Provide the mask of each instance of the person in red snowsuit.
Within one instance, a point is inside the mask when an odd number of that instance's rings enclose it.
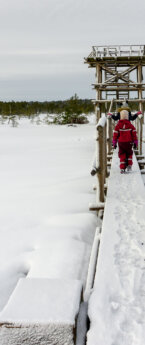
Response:
[[[133,152],[132,147],[136,148],[138,144],[138,142],[136,130],[134,126],[132,125],[128,119],[128,111],[124,110],[123,109],[120,113],[120,119],[115,127],[113,136],[113,140],[112,142],[115,149],[117,147],[117,143],[118,141],[119,149],[119,153],[118,153],[120,160],[120,165],[121,173],[125,172],[126,167],[128,171],[131,170],[132,164],[133,164],[132,159]]]

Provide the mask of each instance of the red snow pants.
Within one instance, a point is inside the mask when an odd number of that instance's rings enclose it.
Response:
[[[130,142],[118,142],[119,148],[118,157],[119,155],[120,161],[120,169],[125,169],[128,165],[132,165],[133,164],[132,159],[133,152],[132,147],[132,143]]]

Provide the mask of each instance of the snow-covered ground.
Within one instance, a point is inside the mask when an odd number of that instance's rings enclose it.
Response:
[[[13,127],[7,124],[0,126],[0,232],[0,311],[4,308],[20,277],[60,278],[79,279],[84,284],[86,277],[91,248],[97,222],[96,216],[89,211],[89,202],[94,202],[95,195],[92,189],[92,178],[90,174],[90,167],[94,148],[95,128],[92,116],[90,124],[73,127],[52,125],[48,126],[32,124],[29,120],[21,119],[19,127]]]
[[[19,127],[13,127],[6,123],[0,126],[0,155],[1,159],[0,180],[0,294],[0,310],[3,316],[9,315],[9,309],[15,317],[13,304],[15,300],[12,299],[7,310],[6,305],[20,278],[26,277],[30,279],[26,285],[38,280],[38,292],[40,284],[39,279],[46,278],[46,289],[52,279],[51,294],[55,285],[55,280],[60,279],[64,285],[76,280],[85,285],[86,278],[91,249],[96,228],[99,223],[95,213],[88,211],[88,205],[95,202],[95,193],[92,188],[94,180],[90,175],[90,167],[94,151],[95,135],[94,117],[90,116],[90,124],[71,127],[53,125],[47,126],[43,122],[38,126],[35,120],[33,123],[21,118]],[[145,238],[144,231],[145,195],[144,184],[136,163],[132,174],[123,176],[119,173],[117,152],[115,152],[109,185],[108,195],[101,239],[100,251],[94,288],[89,303],[89,314],[91,325],[88,335],[88,345],[142,345],[145,337],[144,331],[145,317],[144,309],[145,259]],[[24,318],[27,313],[24,305]],[[143,143],[143,152],[145,152],[145,143]],[[30,299],[34,288],[30,291]]]

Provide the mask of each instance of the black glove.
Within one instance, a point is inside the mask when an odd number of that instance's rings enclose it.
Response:
[[[134,142],[133,147],[135,150],[137,147],[137,146]]]
[[[117,148],[117,144],[113,145],[113,148],[116,149]]]
[[[93,176],[95,175],[97,171],[96,172],[96,168],[93,168],[90,173],[91,173],[92,177]]]

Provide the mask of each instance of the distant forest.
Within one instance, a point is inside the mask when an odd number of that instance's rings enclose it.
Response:
[[[0,115],[24,115],[28,116],[42,114],[40,113],[55,114],[60,114],[65,113],[70,114],[74,113],[79,114],[86,114],[86,115],[92,112],[94,112],[94,105],[90,99],[79,99],[77,95],[75,94],[74,96],[67,100],[59,101],[43,101],[45,102],[33,101],[29,102],[23,101],[17,102],[13,101],[7,102],[0,101]],[[129,105],[133,111],[138,109],[138,104],[136,103],[129,103]],[[102,112],[106,112],[105,106],[106,105],[102,104]]]
[[[54,114],[60,114],[66,112],[71,112],[73,111],[81,114],[82,113],[87,114],[94,111],[94,106],[91,100],[87,99],[79,99],[76,94],[68,100],[58,101],[43,101],[45,102],[33,101],[29,102],[23,101],[17,102],[13,101],[7,102],[0,101],[0,115],[27,115],[25,116],[35,115],[43,113]]]
[[[42,122],[39,118],[39,114],[45,114],[46,116],[42,121],[48,124],[81,124],[88,123],[87,115],[95,111],[94,105],[90,99],[79,99],[76,93],[74,96],[67,100],[59,101],[48,101],[42,102],[36,101],[28,102],[24,101],[18,102],[13,101],[9,102],[4,102],[0,101],[0,123],[2,124],[7,121],[13,125],[11,126],[18,126],[18,118],[25,117],[32,119],[37,119],[37,123]],[[138,103],[128,103],[132,111],[138,110]],[[107,105],[107,110],[105,104],[101,104],[101,111],[106,113],[109,109],[110,101]],[[113,111],[117,110],[116,109],[116,105],[114,105]]]

